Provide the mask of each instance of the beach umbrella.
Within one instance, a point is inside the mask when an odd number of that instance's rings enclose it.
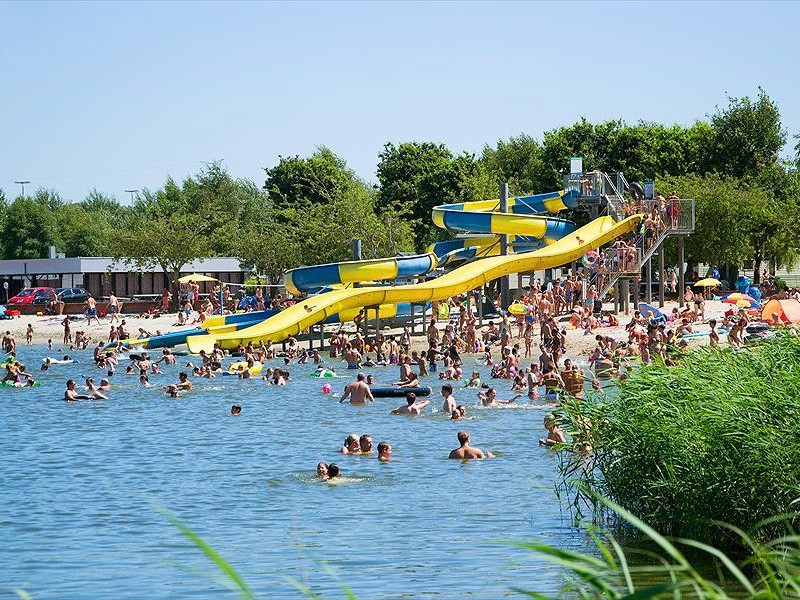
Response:
[[[757,302],[754,298],[746,294],[738,293],[739,292],[729,294],[723,298],[723,302],[731,304],[736,304],[740,301],[743,300],[748,302],[748,304],[751,302]]]
[[[721,283],[719,280],[712,278],[707,278],[700,280],[693,284],[694,286],[701,287],[715,287],[721,285]]]
[[[194,273],[180,277],[178,280],[179,283],[188,283],[190,280],[196,283],[207,282],[215,282],[219,281],[218,279],[205,275]]]

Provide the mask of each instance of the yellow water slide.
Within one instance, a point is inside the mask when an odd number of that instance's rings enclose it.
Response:
[[[601,217],[541,249],[527,253],[489,257],[469,263],[438,278],[414,285],[390,287],[366,287],[337,290],[311,297],[254,326],[228,333],[191,336],[187,339],[187,347],[193,354],[203,350],[210,351],[215,343],[226,349],[232,349],[241,343],[265,341],[279,342],[325,320],[328,316],[357,308],[409,302],[420,303],[446,299],[476,288],[505,275],[557,267],[580,259],[586,251],[597,249],[616,238],[634,230],[641,218],[640,214],[618,222],[608,216]]]

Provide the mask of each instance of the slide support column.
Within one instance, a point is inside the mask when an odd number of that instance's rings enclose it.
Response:
[[[665,264],[664,251],[665,249],[663,241],[659,251],[659,290],[659,308],[663,308],[665,303],[665,289],[666,281]]]
[[[501,309],[506,309],[510,303],[509,284],[509,275],[504,275],[500,280],[501,302]],[[500,204],[499,209],[502,214],[508,212],[508,186],[507,182],[500,183]],[[500,254],[505,257],[508,253],[508,235],[503,233],[500,237]]]
[[[677,291],[678,295],[679,305],[682,309],[684,305],[685,271],[684,269],[685,251],[685,237],[681,235],[678,239],[679,286]]]

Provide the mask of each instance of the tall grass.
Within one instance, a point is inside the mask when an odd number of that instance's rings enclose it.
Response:
[[[784,533],[768,542],[760,543],[741,530],[725,525],[721,525],[738,538],[741,546],[749,550],[749,559],[739,563],[715,547],[695,540],[683,538],[669,539],[623,508],[598,496],[597,501],[649,542],[650,550],[625,547],[611,534],[592,535],[598,552],[592,554],[568,551],[538,542],[514,544],[542,555],[548,560],[564,568],[570,574],[557,597],[610,598],[710,598],[722,600],[747,597],[779,600],[800,597],[800,538],[792,525],[796,515],[777,517],[756,525],[756,531],[781,529]],[[547,598],[547,596],[518,587],[520,594],[535,598]]]
[[[708,526],[712,522],[724,522],[747,531],[760,521],[794,510],[793,503],[800,495],[800,339],[782,335],[739,352],[706,349],[695,352],[677,366],[652,365],[641,368],[619,386],[618,393],[593,396],[584,401],[567,402],[563,409],[573,431],[589,441],[593,452],[572,454],[562,466],[563,476],[580,484],[569,490],[577,508],[585,502],[594,506],[595,494],[608,497],[654,527],[659,533],[693,538],[722,545],[740,545],[741,539],[729,530]],[[768,527],[761,529],[761,535],[771,535]]]

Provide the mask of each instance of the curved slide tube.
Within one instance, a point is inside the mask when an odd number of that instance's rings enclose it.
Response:
[[[249,327],[279,313],[281,311],[269,309],[271,310],[245,312],[228,315],[218,315],[207,318],[202,327],[173,332],[149,338],[122,340],[123,345],[127,347],[140,347],[144,349],[151,349],[169,347],[186,343],[186,338],[193,335],[218,334],[226,333]],[[106,348],[115,347],[117,342],[107,343]]]
[[[335,263],[312,266],[301,267],[287,271],[284,276],[284,286],[295,296],[303,295],[312,290],[330,285],[355,283],[359,282],[413,277],[425,275],[437,267],[437,257],[432,252],[427,254]]]
[[[595,250],[610,241],[633,230],[641,220],[641,215],[635,215],[617,223],[609,216],[601,217],[546,247],[530,253],[484,258],[462,266],[436,279],[409,286],[385,287],[371,287],[337,290],[309,298],[252,327],[231,333],[191,336],[187,340],[188,349],[195,354],[204,349],[210,352],[215,342],[228,349],[234,348],[240,343],[267,341],[278,342],[324,320],[329,316],[349,309],[407,302],[425,302],[445,299],[479,287],[488,282],[508,274],[556,267],[579,259],[587,250]]]
[[[496,234],[513,234],[512,247],[515,252],[533,251],[574,231],[575,227],[570,221],[541,215],[548,212],[556,212],[577,206],[578,193],[572,189],[555,192],[508,199],[508,213],[495,212],[499,204],[498,200],[479,201],[438,206],[433,209],[432,219],[437,226],[454,231],[495,234],[491,237],[473,238],[481,240],[481,247],[490,246],[497,241]],[[447,256],[447,260],[471,258],[482,254],[470,246],[474,245],[459,239],[432,245],[427,254],[335,263],[302,267],[287,271],[284,277],[284,286],[296,297],[330,285],[408,278],[425,275],[435,269],[440,258]],[[491,250],[487,255],[499,254],[499,248]],[[460,247],[464,251],[454,253]]]

